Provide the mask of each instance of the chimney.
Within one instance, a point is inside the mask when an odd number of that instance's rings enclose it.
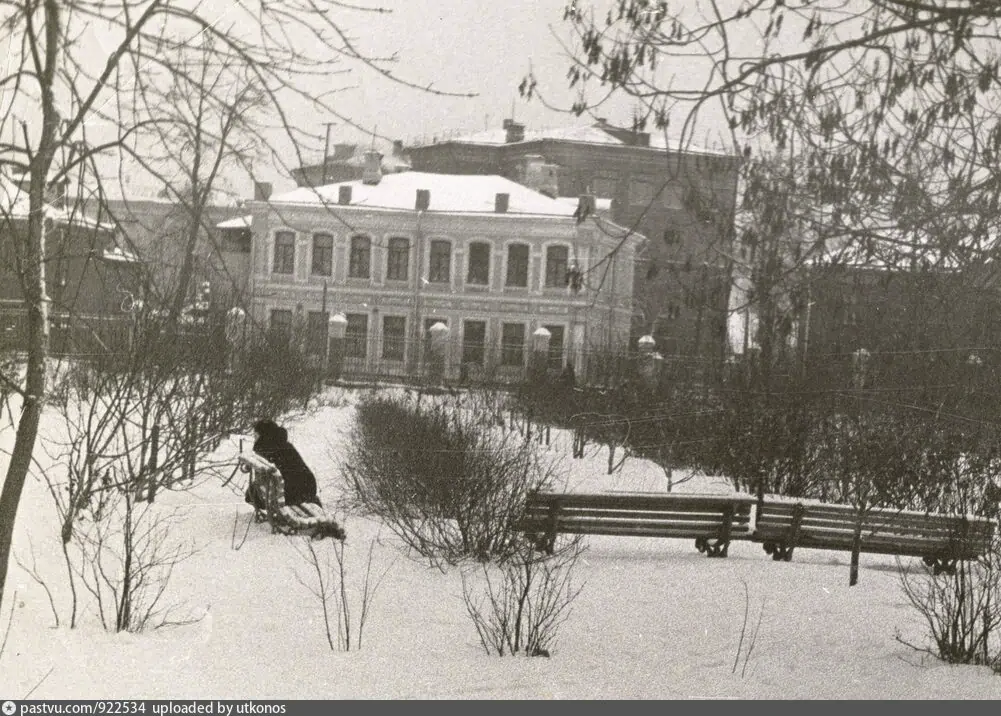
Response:
[[[424,211],[429,209],[430,201],[430,191],[425,189],[417,189],[416,196],[415,209],[419,211]]]
[[[269,182],[260,182],[254,181],[254,201],[268,201],[272,193],[272,184]]]
[[[341,205],[347,205],[351,203],[352,197],[352,186],[343,184],[338,187],[338,203]]]
[[[590,216],[594,215],[596,205],[594,195],[588,194],[583,194],[579,196],[578,203],[574,216],[578,224],[582,223]]]
[[[506,133],[505,138],[505,143],[514,143],[523,141],[525,137],[525,125],[517,123],[512,120],[504,120],[504,128]]]
[[[509,206],[509,200],[510,196],[509,193],[496,193],[495,198],[495,213],[507,213]]]
[[[381,166],[382,154],[376,150],[372,149],[365,152],[364,159],[365,160],[362,179],[364,184],[373,185],[377,185],[381,181],[382,175],[382,168]]]

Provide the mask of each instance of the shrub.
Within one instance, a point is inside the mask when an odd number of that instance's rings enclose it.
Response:
[[[572,604],[584,588],[574,583],[574,572],[583,549],[580,539],[574,539],[548,556],[540,556],[524,540],[508,560],[500,565],[481,565],[482,586],[478,593],[472,573],[463,573],[463,599],[468,613],[474,624],[482,646],[488,654],[507,655],[549,656],[560,627],[569,616]]]
[[[454,400],[426,400],[422,398],[375,396],[365,400],[357,407],[356,420],[342,467],[350,486],[349,508],[379,516],[411,550],[438,566],[453,564],[470,557],[483,561],[508,557],[514,550],[514,525],[521,515],[527,493],[546,486],[552,479],[552,468],[542,461],[535,445],[511,431],[501,430]]]
[[[922,617],[933,647],[921,646],[906,642],[898,635],[898,640],[919,651],[931,653],[949,663],[986,665],[1001,673],[1001,645],[998,634],[1001,623],[1001,571],[998,560],[1001,555],[996,544],[993,552],[976,561],[958,563],[953,574],[934,574],[927,566],[913,572],[901,567],[900,580],[902,590],[910,603]]]

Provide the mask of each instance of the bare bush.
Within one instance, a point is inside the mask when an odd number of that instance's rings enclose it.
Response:
[[[922,646],[905,641],[898,633],[897,640],[919,651],[933,654],[947,663],[985,665],[1001,673],[1001,639],[998,634],[1001,623],[1001,571],[998,567],[999,554],[996,550],[980,560],[958,563],[953,574],[934,574],[931,569],[923,566],[914,570],[904,567],[900,568],[900,584],[907,599],[922,617],[931,645]]]
[[[321,544],[319,550],[314,540],[308,538],[290,537],[295,550],[311,568],[312,579],[307,579],[296,573],[296,579],[316,597],[321,606],[326,639],[329,647],[333,651],[361,650],[363,641],[364,629],[368,621],[376,593],[392,564],[374,579],[372,573],[374,550],[378,540],[373,540],[370,544],[356,604],[358,608],[356,621],[349,596],[348,574],[345,557],[345,545],[339,541],[325,540],[329,547],[325,554]]]
[[[97,615],[106,630],[140,632],[148,629],[192,623],[198,620],[183,610],[183,605],[165,602],[166,591],[175,567],[195,553],[194,545],[174,542],[170,536],[177,514],[146,503],[139,503],[129,489],[110,490],[105,514],[99,519],[90,519],[86,528],[75,530],[74,537],[79,550],[79,559],[75,562],[79,578],[93,598]]]
[[[514,432],[482,424],[477,415],[456,401],[435,402],[385,396],[369,398],[359,405],[349,447],[341,466],[352,490],[346,508],[379,516],[409,549],[439,567],[456,564],[469,557],[484,560],[507,557],[516,550],[514,525],[522,514],[527,493],[553,483],[554,468],[530,441]]]
[[[570,615],[572,605],[583,589],[583,584],[575,584],[575,570],[583,549],[582,542],[575,538],[568,547],[561,547],[551,556],[540,556],[525,542],[510,558],[499,565],[482,564],[478,570],[482,577],[482,585],[476,586],[473,573],[463,572],[463,601],[476,629],[481,645],[488,654],[505,655],[550,656],[560,628]]]

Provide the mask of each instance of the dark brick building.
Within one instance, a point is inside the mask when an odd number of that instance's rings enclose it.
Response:
[[[637,260],[634,336],[652,332],[662,353],[681,357],[718,359],[724,356],[730,268],[728,259],[736,197],[739,158],[721,153],[668,150],[647,133],[618,128],[603,122],[590,126],[550,131],[528,131],[521,125],[506,119],[503,129],[411,147],[406,152],[415,171],[460,174],[498,174],[555,196],[574,197],[584,194],[611,200],[611,219],[648,237],[646,253]],[[600,268],[589,279],[601,281]]]

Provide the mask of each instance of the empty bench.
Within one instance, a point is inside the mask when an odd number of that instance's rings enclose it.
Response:
[[[272,463],[254,453],[240,453],[237,458],[241,471],[250,474],[249,485],[255,486],[264,500],[266,507],[262,510],[255,508],[255,515],[258,521],[268,521],[272,527],[272,531],[288,535],[295,534],[304,534],[316,539],[328,537],[343,541],[346,534],[335,518],[327,513],[320,505],[313,503],[304,503],[297,505],[286,505],[284,499],[284,484],[279,471]]]
[[[730,540],[747,539],[753,531],[754,497],[747,495],[703,495],[635,493],[559,493],[532,492],[527,498],[523,516],[516,526],[517,530],[525,533],[538,549],[553,553],[556,534],[613,535],[694,539],[696,548],[710,557],[726,557]]]
[[[974,559],[988,551],[995,529],[995,522],[986,518],[873,508],[863,512],[860,536],[860,552],[919,557],[937,574],[954,572],[957,561]],[[764,549],[775,561],[790,561],[796,547],[831,550],[851,550],[860,512],[852,505],[793,502],[765,500],[756,517],[756,527],[751,537],[753,541],[762,543]]]

